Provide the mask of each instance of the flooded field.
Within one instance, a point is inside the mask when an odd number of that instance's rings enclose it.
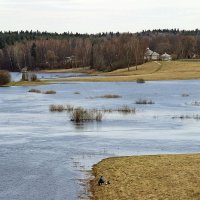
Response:
[[[0,87],[0,200],[6,200],[10,199],[15,200],[42,200],[46,199],[59,200],[74,200],[80,198],[84,193],[87,197],[88,192],[84,186],[84,181],[88,176],[87,170],[91,169],[92,165],[104,158],[112,156],[156,154],[191,153],[200,152],[200,121],[194,118],[200,114],[200,108],[198,104],[200,97],[199,89],[200,81],[196,80],[190,81],[168,81],[146,82],[145,84],[129,83],[68,83],[31,87]],[[102,122],[86,123],[81,125],[77,125],[70,121],[70,117],[68,113],[64,112],[60,113],[51,113],[48,106],[52,104],[69,104],[75,106],[81,106],[88,109],[111,109],[115,110],[125,104],[131,108],[136,108],[136,114],[124,114],[117,112],[105,113]],[[31,93],[27,92],[32,88],[42,90],[55,90],[57,94],[50,94],[52,95]],[[137,104],[135,102],[142,99],[150,100],[155,104]],[[96,98],[107,94],[118,95],[121,98]]]

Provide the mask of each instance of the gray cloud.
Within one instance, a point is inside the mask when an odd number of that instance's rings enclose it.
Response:
[[[18,30],[25,29],[54,31],[61,32],[65,31],[92,32],[115,31],[125,32],[129,31],[133,32],[140,31],[144,29],[165,28],[196,29],[195,28],[200,27],[200,4],[198,0],[190,0],[192,1],[180,0],[150,0],[152,1],[144,0],[85,0],[0,0],[0,30]]]

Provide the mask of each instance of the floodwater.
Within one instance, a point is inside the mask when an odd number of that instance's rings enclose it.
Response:
[[[127,83],[65,83],[31,87],[0,87],[0,200],[76,200],[84,193],[87,197],[88,192],[84,186],[84,180],[88,177],[86,171],[91,169],[92,165],[104,158],[113,156],[134,155],[159,154],[190,153],[195,153],[200,152],[200,121],[193,119],[172,119],[174,116],[199,114],[200,108],[191,104],[195,101],[200,101],[199,84],[200,86],[200,80],[194,80],[190,81],[168,81],[146,82],[145,84]],[[127,105],[137,110],[136,114],[124,115],[114,112],[105,114],[102,122],[98,123],[87,123],[81,126],[78,126],[72,123],[67,113],[50,113],[48,109],[50,104],[69,104],[86,108],[100,108],[115,109],[123,105]],[[52,95],[29,93],[27,91],[32,88],[47,90],[54,90],[58,92]],[[135,101],[140,98],[150,99],[156,103],[149,105],[136,105]],[[121,95],[123,98],[111,99],[94,98],[106,94],[112,94]],[[182,97],[183,92],[190,95],[187,97]],[[75,94],[75,92],[80,92],[80,94]]]

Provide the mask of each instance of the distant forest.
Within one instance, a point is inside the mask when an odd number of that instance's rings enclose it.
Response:
[[[144,62],[144,55],[147,47],[161,54],[166,52],[172,55],[173,59],[184,59],[199,58],[200,54],[200,30],[196,29],[190,31],[175,29],[170,30],[166,29],[162,30],[158,29],[159,30],[149,30],[138,33],[111,33],[88,34],[71,33],[67,32],[61,34],[35,31],[5,32],[0,32],[0,69],[5,69],[11,71],[18,71],[27,66],[31,70],[49,69],[58,68],[89,67],[97,70],[110,71],[120,68],[126,68],[132,65],[137,65]]]

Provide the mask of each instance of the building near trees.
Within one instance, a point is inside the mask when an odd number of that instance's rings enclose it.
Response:
[[[145,61],[158,60],[160,59],[160,54],[158,54],[158,53],[153,51],[148,48],[147,48],[145,53],[144,58]]]
[[[168,61],[172,60],[172,56],[166,53],[162,54],[164,55],[160,55],[162,56],[160,57],[162,61]]]
[[[147,61],[158,60],[167,61],[172,60],[172,56],[166,53],[165,53],[160,56],[160,54],[151,50],[148,48],[147,48],[145,53],[144,60]]]

